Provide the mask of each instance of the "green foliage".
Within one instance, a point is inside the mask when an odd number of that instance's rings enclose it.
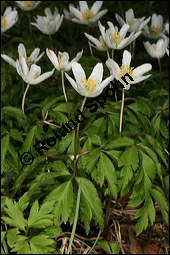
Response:
[[[30,87],[26,95],[25,106],[26,121],[23,116],[22,110],[22,98],[26,85],[13,67],[3,60],[1,69],[2,77],[2,138],[1,142],[2,196],[2,254],[55,254],[59,252],[55,240],[62,232],[71,231],[71,226],[74,222],[78,189],[78,185],[81,184],[80,208],[78,215],[79,226],[84,226],[86,236],[96,232],[96,228],[104,229],[104,219],[109,195],[116,201],[129,192],[132,192],[128,205],[132,207],[139,206],[135,215],[137,235],[147,228],[149,224],[153,225],[156,217],[155,205],[159,205],[164,221],[168,222],[168,201],[169,185],[168,162],[169,94],[168,90],[169,68],[166,54],[161,60],[162,70],[162,82],[160,82],[157,61],[149,56],[143,49],[142,35],[136,41],[135,55],[132,61],[135,68],[145,63],[152,63],[151,76],[146,80],[131,86],[129,90],[125,90],[125,99],[123,112],[122,133],[120,138],[119,131],[121,100],[121,89],[109,97],[105,95],[106,87],[101,95],[106,99],[102,109],[98,97],[91,98],[98,108],[93,114],[89,108],[84,107],[83,112],[86,118],[80,124],[79,132],[75,128],[60,139],[56,139],[55,146],[47,146],[47,139],[55,136],[53,131],[61,136],[62,126],[69,120],[62,87],[61,72],[56,70],[50,78],[39,84]],[[40,52],[45,52],[47,48],[55,51],[68,52],[71,61],[83,48],[83,55],[79,60],[88,78],[97,63],[103,63],[103,75],[104,79],[111,75],[106,65],[107,55],[105,51],[99,51],[93,48],[93,56],[90,55],[88,41],[83,33],[87,31],[87,27],[65,19],[56,35],[52,35],[52,41],[33,26],[31,37],[26,12],[18,8],[19,20],[10,30],[2,34],[2,53],[11,56],[15,61],[18,57],[18,45],[23,42],[29,56],[36,47],[40,48]],[[148,17],[155,13],[160,14],[168,20],[168,10],[166,1],[162,1],[161,10],[159,1],[150,5],[148,1],[143,2],[142,16],[137,0],[133,5],[135,17]],[[115,13],[122,15],[122,11],[132,8],[131,2],[126,1],[122,4],[104,1],[103,9],[108,9],[108,13],[102,17],[102,23],[106,28],[109,20],[116,24]],[[64,77],[66,92],[71,113],[70,119],[74,120],[83,99]],[[97,243],[108,253],[117,255],[120,251],[120,243],[102,240]],[[45,53],[38,63],[43,73],[52,70],[53,66]],[[59,5],[54,1],[48,1],[48,7],[54,10],[55,5],[59,10],[59,14],[68,8],[70,2],[61,0]],[[40,5],[30,12],[32,22],[37,15],[44,15],[44,10],[47,6],[47,1],[42,1]],[[26,152],[32,153],[33,163],[25,166],[21,160],[21,155]],[[1,1],[2,13],[9,6],[16,7],[15,1]],[[99,30],[97,25],[89,28],[89,33],[99,39]],[[114,60],[121,65],[123,50],[115,51]],[[38,141],[49,149],[41,149],[42,155],[37,152],[34,146]],[[68,73],[73,78],[71,69]],[[74,0],[72,4],[78,5]],[[92,6],[92,1],[88,4]]]

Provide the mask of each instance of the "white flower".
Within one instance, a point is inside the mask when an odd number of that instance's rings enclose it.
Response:
[[[43,56],[44,52],[40,54],[39,58],[38,56],[40,52],[40,49],[38,48],[34,49],[30,56],[28,58],[27,56],[25,47],[21,42],[18,47],[19,61],[21,60],[21,57],[24,57],[29,68],[32,65],[30,64],[37,63],[39,61],[42,56]],[[16,61],[15,61],[10,57],[4,54],[1,54],[1,57],[11,65],[15,68],[16,68]]]
[[[45,73],[41,75],[41,70],[40,66],[35,65],[37,64],[32,64],[29,70],[26,61],[24,57],[21,57],[20,62],[18,59],[16,62],[16,68],[18,73],[26,83],[31,85],[35,85],[43,81],[51,76],[54,73],[55,67],[52,71],[48,72]]]
[[[47,56],[48,56],[50,60],[53,64],[56,69],[58,70],[65,71],[69,71],[71,68],[73,62],[78,62],[81,57],[83,53],[83,49],[82,51],[77,53],[76,57],[70,62],[69,60],[69,56],[67,52],[65,52],[61,53],[59,50],[58,55],[58,57],[52,50],[46,49]]]
[[[17,3],[18,7],[19,7],[23,10],[28,11],[35,9],[41,2],[42,1],[14,1]]]
[[[148,37],[151,38],[155,39],[159,39],[161,35],[161,33],[163,33],[166,31],[163,28],[163,17],[164,16],[160,15],[153,14],[151,20],[151,24],[150,26],[146,25],[144,28],[143,34]]]
[[[107,9],[103,10],[99,12],[100,9],[103,3],[103,1],[97,1],[93,4],[91,8],[89,9],[88,5],[86,1],[79,1],[79,8],[76,9],[75,7],[70,4],[69,6],[70,12],[70,17],[73,16],[73,17],[71,20],[75,22],[80,24],[84,24],[88,25],[92,24],[100,19],[107,11]]]
[[[154,43],[155,44],[151,44],[147,41],[148,42],[143,42],[145,48],[149,54],[152,58],[159,58],[159,59],[163,57],[164,56],[168,45],[168,41],[167,40],[159,39],[156,44]]]
[[[51,8],[45,8],[45,10],[44,11],[46,16],[37,16],[37,19],[35,19],[37,23],[31,23],[32,25],[37,27],[42,33],[50,35],[56,33],[60,27],[63,20],[63,13],[61,16],[58,12],[58,10],[55,6],[54,16],[52,13],[50,9]]]
[[[84,71],[82,67],[79,63],[73,63],[72,65],[72,69],[75,79],[74,81],[66,72],[65,74],[68,80],[76,91],[81,95],[87,97],[95,97],[102,93],[103,89],[110,83],[110,81],[114,79],[114,76],[112,75],[107,78],[103,81],[102,82],[103,74],[103,64],[101,63],[96,64],[96,66],[94,67],[92,72],[88,79],[86,79],[86,76]]]
[[[145,17],[139,18],[135,18],[134,15],[134,11],[131,9],[129,9],[129,10],[125,12],[125,21],[117,14],[115,14],[117,20],[120,25],[122,26],[126,23],[129,24],[130,28],[129,26],[128,32],[136,32],[142,30],[143,27],[150,21],[150,17],[145,20]]]
[[[145,73],[151,70],[152,69],[152,65],[147,63],[140,66],[134,69],[134,67],[130,67],[131,59],[131,54],[126,49],[123,54],[122,64],[123,65],[119,67],[117,63],[113,60],[112,59],[108,59],[106,62],[106,64],[110,71],[115,77],[115,79],[120,81],[124,86],[124,87],[127,91],[129,89],[131,84],[135,84],[140,82],[150,77],[152,75],[141,76]],[[130,75],[133,80],[132,80],[127,76]],[[124,79],[121,78],[123,77]],[[128,86],[127,84],[128,82]],[[126,75],[127,74],[129,75]]]
[[[125,47],[137,38],[141,33],[141,31],[138,32],[134,34],[134,32],[132,32],[129,36],[125,38],[126,35],[129,28],[129,26],[128,24],[124,24],[118,33],[118,27],[113,25],[113,23],[109,22],[107,22],[109,26],[109,28],[110,29],[106,30],[105,39],[106,44],[109,48],[114,49],[120,50],[121,49]]]
[[[11,28],[18,20],[18,13],[14,7],[13,11],[11,7],[7,7],[4,13],[1,17],[1,33],[3,33],[7,30]]]
[[[105,31],[105,27],[101,25],[100,21],[98,21],[98,24],[101,35],[100,34],[99,40],[90,35],[86,33],[85,34],[86,37],[92,42],[94,43],[92,45],[90,42],[90,45],[97,49],[101,51],[105,51],[109,50],[109,49],[105,42],[106,33]]]

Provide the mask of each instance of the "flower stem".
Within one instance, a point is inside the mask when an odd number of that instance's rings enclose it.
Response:
[[[77,154],[78,150],[79,134],[80,124],[78,121],[78,125],[75,130],[75,137],[74,152],[74,172],[73,176],[76,176],[77,172]],[[83,111],[83,109],[86,101],[86,97],[84,97],[80,110],[82,113]],[[79,120],[81,120],[80,118]]]
[[[113,61],[114,59],[114,49],[112,49],[112,54],[111,52],[112,56],[111,54]]]
[[[68,115],[68,119],[70,119],[70,109],[67,97],[65,89],[64,78],[64,71],[61,71],[62,83],[62,87],[64,96],[66,103]]]
[[[91,56],[93,56],[93,52],[92,47],[89,40],[88,39],[89,48]],[[87,26],[87,32],[89,35],[89,26]]]
[[[68,249],[66,253],[67,254],[71,253],[70,252],[74,237],[76,229],[77,221],[78,221],[79,209],[80,202],[81,188],[81,183],[79,183],[79,185],[77,197],[76,208],[75,213],[73,226],[71,235],[69,243]]]
[[[30,11],[28,11],[28,15],[29,23],[30,37],[32,37],[32,31],[31,22],[31,18]]]
[[[162,71],[160,58],[158,58],[158,61],[160,73],[160,83],[162,80]]]
[[[27,121],[25,115],[24,108],[25,98],[30,85],[31,84],[27,84],[27,86],[23,95],[22,102],[22,111],[24,119]]]
[[[110,55],[108,51],[107,50],[107,55],[108,59],[110,59]]]
[[[122,123],[123,115],[124,101],[124,89],[122,89],[122,101],[121,105],[120,118],[119,132],[119,135],[121,138],[122,134]]]

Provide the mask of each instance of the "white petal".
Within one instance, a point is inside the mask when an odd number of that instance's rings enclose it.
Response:
[[[18,47],[18,49],[19,59],[21,56],[25,56],[23,57],[27,56],[25,47],[21,42]]]
[[[143,77],[134,78],[134,81],[131,81],[130,84],[135,84],[140,82],[150,77],[152,75],[150,74],[151,75],[141,76]]]
[[[119,79],[119,75],[120,69],[117,63],[112,59],[108,59],[106,62],[106,64],[109,69],[111,74],[113,74],[116,79],[118,80]]]
[[[100,46],[101,42],[97,39],[90,35],[86,33],[84,33],[87,38],[92,42],[94,43],[94,46],[95,44],[98,48]]]
[[[26,79],[28,84],[32,84],[33,80],[34,82],[34,77],[37,73],[41,73],[41,68],[35,64],[32,64],[29,71]]]
[[[49,18],[52,18],[53,16],[52,12],[51,12],[50,8],[46,7],[48,8],[45,8],[44,13],[45,11],[45,15]]]
[[[116,12],[115,16],[117,20],[117,22],[118,22],[120,26],[122,26],[126,23],[125,22]]]
[[[136,78],[140,77],[145,73],[151,70],[152,69],[152,65],[148,63],[147,63],[145,64],[144,64],[138,67],[133,70],[133,73],[135,77]]]
[[[126,22],[129,20],[133,20],[134,18],[134,13],[132,9],[129,9],[129,10],[125,12]]]
[[[86,1],[79,1],[80,11],[82,13],[87,10],[89,10],[89,8]]]
[[[89,78],[96,81],[98,85],[100,83],[101,83],[103,76],[103,64],[101,63],[97,63],[95,67],[94,67],[92,72]]]
[[[8,56],[4,54],[1,54],[1,57],[11,65],[16,68],[16,63],[13,59]]]
[[[81,82],[80,81],[85,79],[86,77],[85,73],[82,67],[79,63],[75,62],[73,63],[72,64],[72,70],[77,83]]]
[[[107,13],[107,10],[103,10],[101,11],[92,18],[88,20],[90,22],[88,23],[93,23],[97,21],[106,13]]]
[[[73,80],[66,72],[65,75],[68,80],[75,90],[79,93],[77,85],[75,81],[76,80]]]
[[[28,71],[28,67],[26,63],[26,61],[24,57],[21,57],[20,60],[21,66],[24,76],[27,76]]]
[[[31,60],[34,61],[34,59],[36,59],[39,54],[40,50],[41,49],[38,48],[34,49],[29,58],[33,59]]]
[[[96,15],[100,9],[103,3],[103,1],[97,1],[92,5],[91,10],[93,11],[94,15]]]
[[[59,70],[60,70],[60,68],[57,56],[56,55],[52,50],[46,49],[46,53],[50,60],[53,64],[56,69]]]
[[[145,48],[149,55],[153,58],[157,58],[157,55],[155,50],[149,42],[147,41],[148,42],[143,42]]]
[[[55,67],[52,71],[48,72],[45,73],[34,79],[32,83],[30,84],[35,85],[43,81],[53,75],[53,74],[55,70]]]
[[[130,67],[131,59],[131,53],[126,50],[125,50],[123,54],[122,64],[123,66],[127,66]]]
[[[82,13],[74,7],[72,6],[70,6],[70,9],[71,11],[77,19],[82,21]]]
[[[123,38],[125,37],[128,30],[130,26],[128,24],[124,24],[121,29],[119,33],[120,37]]]

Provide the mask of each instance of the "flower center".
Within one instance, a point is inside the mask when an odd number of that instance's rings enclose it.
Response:
[[[112,43],[113,41],[116,45],[117,47],[119,45],[122,39],[121,38],[119,35],[119,32],[115,32],[115,33],[111,35],[111,36]]]
[[[23,1],[24,8],[29,8],[33,5],[31,4],[35,1]]]
[[[155,49],[156,51],[156,45],[152,47]]]
[[[54,18],[51,18],[49,21],[49,22],[54,21]]]
[[[5,17],[7,16],[1,16],[1,28],[6,28],[7,24],[7,21]]]
[[[133,21],[133,19],[129,20],[127,20],[126,23],[130,25]]]
[[[127,65],[125,66],[121,66],[120,69],[119,76],[120,78],[126,74],[128,73],[131,77],[134,77],[133,71],[134,67],[130,67]],[[130,77],[129,79],[126,75],[125,77],[128,82],[132,81],[130,79]]]
[[[41,73],[39,72],[38,71],[34,77],[34,79],[40,76]]]
[[[92,10],[86,10],[88,11],[84,11],[84,13],[82,15],[82,20],[85,22],[90,19],[94,17],[94,14]]]
[[[160,32],[163,30],[159,27],[157,26],[150,26],[151,32],[151,34],[152,32],[155,37],[159,37],[160,36]]]
[[[58,52],[58,57],[59,65],[61,70],[64,69],[64,63],[63,56],[59,53]]]
[[[100,47],[105,49],[106,48],[106,44],[101,35],[99,38],[99,40],[101,43]]]
[[[92,94],[96,89],[96,81],[92,80],[94,79],[89,78],[86,80],[87,79],[79,81],[83,84],[84,84],[84,85],[87,90],[88,94]]]

